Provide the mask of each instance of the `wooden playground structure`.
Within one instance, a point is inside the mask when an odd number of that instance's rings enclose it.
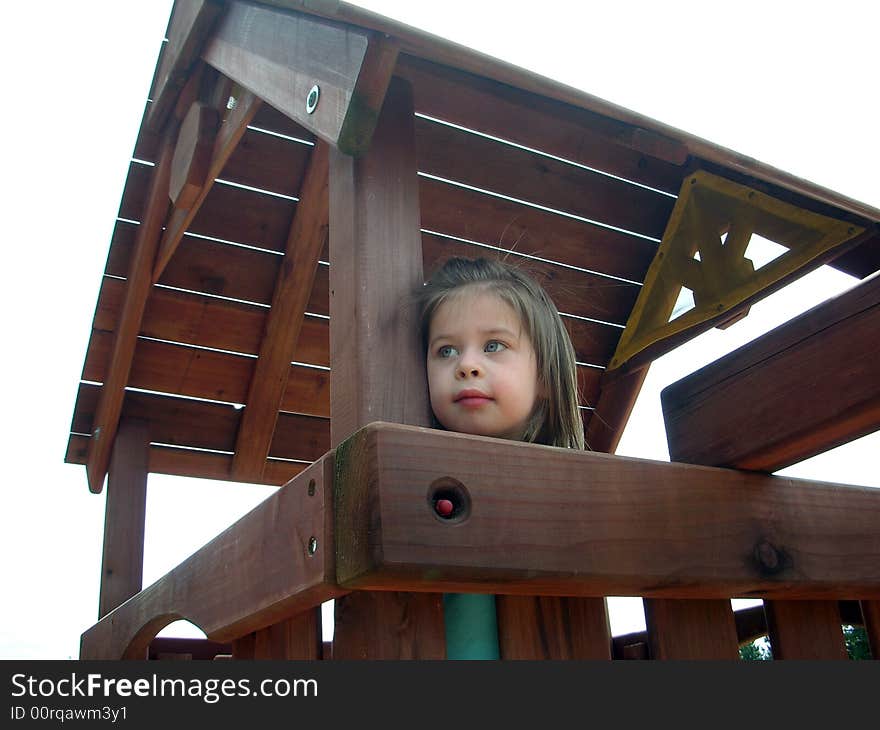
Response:
[[[115,224],[73,417],[66,462],[84,464],[92,493],[108,487],[98,622],[82,636],[81,658],[146,658],[178,651],[191,656],[288,659],[445,658],[442,592],[495,592],[502,658],[736,658],[740,643],[768,632],[775,658],[846,658],[841,622],[864,625],[874,657],[880,657],[880,490],[775,477],[769,473],[880,428],[880,361],[874,353],[880,322],[880,246],[880,211],[586,94],[342,2],[176,0]],[[537,276],[561,311],[577,354],[588,453],[431,430],[424,367],[408,295],[444,260],[453,255],[506,257]],[[731,325],[761,298],[825,263],[866,281],[666,389],[663,404],[672,464],[613,456],[651,360],[712,327]],[[274,485],[282,488],[158,581],[142,589],[146,485],[149,472]],[[648,630],[641,637],[612,641],[604,596],[643,596]],[[193,622],[209,637],[202,642],[157,642],[158,631],[179,618]],[[780,243],[787,253],[757,269],[746,254],[753,234]],[[320,605],[334,598],[336,614],[332,646],[322,642]],[[732,597],[764,598],[764,608],[734,617]],[[456,503],[452,520],[433,511],[438,494]],[[693,294],[694,307],[672,317],[682,289]]]

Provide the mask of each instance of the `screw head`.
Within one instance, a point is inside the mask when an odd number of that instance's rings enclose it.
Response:
[[[318,542],[316,537],[313,536],[309,538],[308,546],[307,550],[309,556],[314,556],[317,550],[318,546]]]
[[[316,491],[316,483],[314,479],[310,480],[310,481],[308,485],[308,495],[310,496],[314,496]]]
[[[306,110],[308,114],[312,114],[317,107],[320,96],[320,89],[318,85],[314,85],[309,92],[306,101]]]

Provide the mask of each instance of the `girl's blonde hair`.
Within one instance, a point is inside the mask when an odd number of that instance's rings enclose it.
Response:
[[[548,445],[584,449],[584,431],[579,409],[575,352],[567,332],[553,302],[541,286],[526,274],[503,262],[486,259],[470,259],[455,257],[448,260],[430,278],[416,295],[423,351],[427,352],[430,325],[437,308],[444,302],[468,289],[476,287],[496,294],[517,313],[531,341],[537,360],[539,396],[521,440]]]

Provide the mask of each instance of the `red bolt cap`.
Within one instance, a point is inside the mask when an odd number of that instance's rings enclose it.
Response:
[[[441,516],[446,517],[452,514],[454,507],[453,503],[447,499],[439,499],[435,504],[435,509],[437,513]]]

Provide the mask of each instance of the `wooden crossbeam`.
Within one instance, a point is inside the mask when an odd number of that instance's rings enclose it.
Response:
[[[517,594],[723,598],[731,596],[784,596],[788,598],[872,598],[880,595],[880,493],[873,489],[787,479],[760,474],[595,454],[390,424],[372,424],[337,447],[336,498],[337,578],[343,587],[363,589],[473,591]],[[447,522],[432,512],[432,495],[438,491],[462,503],[462,517]]]
[[[769,471],[775,471],[876,430],[880,425],[880,360],[876,355],[876,336],[880,328],[880,278],[873,278],[814,308],[663,390],[661,397],[670,455],[674,461]]]
[[[233,0],[202,56],[208,63],[329,143],[348,154],[360,154],[368,148],[398,53],[396,44],[383,36],[283,9],[256,5]]]
[[[289,236],[283,262],[279,272],[272,303],[237,437],[231,477],[244,481],[260,480],[271,444],[278,413],[286,388],[292,360],[314,281],[320,255],[327,241],[328,229],[328,157],[326,143],[318,142],[313,152]]]
[[[334,581],[334,557],[331,519],[332,511],[333,452],[330,452],[154,584],[108,614],[81,637],[81,659],[144,658],[149,643],[164,625],[183,618],[200,627],[211,640],[227,642],[296,617],[341,594]],[[297,620],[288,627],[294,629],[304,622]],[[281,637],[292,647],[297,640]],[[302,649],[290,649],[301,655]]]

